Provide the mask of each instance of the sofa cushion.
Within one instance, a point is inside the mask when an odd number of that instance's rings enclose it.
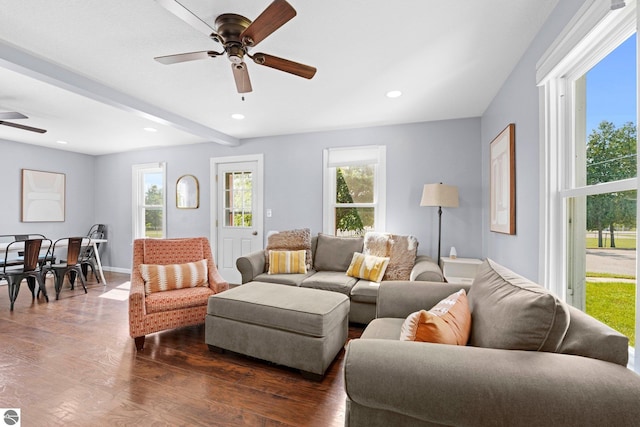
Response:
[[[338,272],[322,271],[314,274],[303,280],[300,287],[311,288],[330,291],[339,292],[349,296],[351,291],[358,279],[348,276],[343,272]]]
[[[438,343],[456,345],[466,345],[469,337],[471,322],[471,317],[465,291],[461,290],[445,298],[428,311],[422,310],[410,314],[404,322],[401,329],[400,340]]]
[[[268,274],[272,275],[275,274],[303,274],[307,273],[306,262],[306,250],[288,251],[269,250],[269,267]]]
[[[379,282],[374,282],[366,280],[358,280],[351,290],[351,301],[358,302],[376,304],[377,301],[378,291],[380,284]]]
[[[307,270],[311,269],[312,267],[311,236],[310,229],[307,228],[303,229],[299,229],[275,232],[267,237],[267,245],[265,254],[266,260],[265,271],[269,271],[268,260],[268,256],[269,250],[306,250],[306,260]]]
[[[480,266],[468,295],[472,316],[471,334],[469,344],[475,346],[503,349],[545,351],[556,352],[562,342],[569,326],[569,311],[567,305],[544,288],[522,277],[487,258]]]
[[[203,259],[199,261],[181,264],[157,265],[159,264],[139,264],[140,273],[145,283],[145,293],[148,295],[154,292],[169,291],[178,289],[202,286],[208,286],[208,277],[207,260]]]
[[[338,271],[345,272],[348,268],[352,259],[354,252],[362,252],[364,239],[361,237],[340,237],[319,233],[317,239],[317,246],[314,255],[314,269],[317,271]]]
[[[357,252],[353,254],[351,263],[346,271],[346,275],[356,278],[363,279],[380,283],[389,263],[389,257],[379,257],[371,255],[367,255]]]

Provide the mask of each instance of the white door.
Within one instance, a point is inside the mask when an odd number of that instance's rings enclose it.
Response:
[[[241,276],[236,267],[236,258],[263,248],[262,186],[262,158],[252,158],[248,156],[237,158],[231,158],[211,159],[216,183],[210,187],[216,192],[211,195],[216,207],[212,211],[215,216],[215,240],[216,244],[215,257],[218,269],[221,275],[230,283],[241,284]]]

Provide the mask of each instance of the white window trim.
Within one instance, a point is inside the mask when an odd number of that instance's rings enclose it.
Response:
[[[132,166],[132,235],[134,239],[145,237],[145,232],[144,215],[142,207],[144,203],[145,192],[143,186],[144,181],[141,178],[143,173],[152,170],[160,170],[162,174],[163,196],[162,221],[163,237],[166,237],[167,233],[166,211],[167,201],[166,170],[166,162],[157,162],[153,163],[137,164]]]
[[[358,152],[368,152],[367,159],[372,158],[369,154],[377,150],[377,161],[375,175],[375,195],[373,204],[375,209],[375,216],[374,223],[378,231],[384,231],[386,227],[386,146],[360,146],[358,147],[351,147],[329,148],[323,150],[323,232],[329,234],[334,234],[335,224],[335,218],[333,214],[333,208],[336,207],[335,198],[336,187],[335,178],[335,167],[330,167],[330,152],[341,152],[348,158],[355,154],[356,158]],[[343,164],[345,166],[359,164],[372,164],[367,162],[350,161]],[[359,204],[355,203],[348,205],[354,207],[370,207],[372,204]]]
[[[568,215],[565,201],[567,197],[583,196],[613,191],[639,190],[639,180],[635,178],[613,183],[607,183],[586,187],[576,187],[574,171],[569,168],[566,159],[576,154],[573,145],[563,143],[574,139],[575,122],[566,127],[575,101],[566,95],[573,93],[566,90],[567,83],[584,74],[612,50],[611,46],[616,46],[637,30],[637,24],[640,20],[640,12],[637,8],[636,0],[627,0],[624,8],[611,11],[609,1],[587,0],[537,64],[536,80],[539,87],[540,147],[539,160],[540,170],[539,261],[539,282],[552,291],[566,300],[567,296],[566,276],[567,270],[565,259],[568,242],[564,231]],[[640,353],[630,349],[630,367],[640,367]],[[636,286],[636,312],[640,314],[640,289]],[[640,316],[636,315],[635,330],[640,334]],[[640,198],[636,208],[637,222],[640,225]],[[640,257],[636,259],[636,278],[640,269]]]

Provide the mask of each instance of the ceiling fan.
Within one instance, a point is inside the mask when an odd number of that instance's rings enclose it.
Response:
[[[0,125],[3,125],[25,130],[40,133],[45,133],[46,130],[38,128],[27,126],[5,121],[7,119],[25,119],[29,117],[17,112],[0,112]]]
[[[210,26],[176,0],[155,0],[163,7],[213,40],[222,44],[224,51],[200,51],[156,57],[156,61],[166,65],[182,62],[217,57],[225,54],[231,62],[231,66],[238,93],[245,93],[253,91],[244,57],[250,57],[257,65],[262,65],[309,79],[313,77],[317,70],[313,67],[263,53],[250,54],[249,50],[255,46],[295,16],[297,11],[285,0],[274,0],[253,22],[245,17],[237,14],[227,13],[220,15],[216,18],[214,27]]]

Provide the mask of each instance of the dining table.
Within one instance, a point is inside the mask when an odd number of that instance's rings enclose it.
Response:
[[[98,244],[103,243],[107,243],[109,240],[102,238],[98,239],[94,239],[84,238],[82,242],[83,247],[89,245],[93,246],[96,262],[101,281],[103,285],[107,284],[104,274],[100,256],[98,249]],[[8,247],[11,242],[0,242],[0,258],[3,259]],[[10,252],[18,252],[24,249],[24,245],[19,243],[11,246]],[[63,247],[67,244],[65,242],[61,242],[56,246]],[[58,239],[51,239],[53,243]]]

